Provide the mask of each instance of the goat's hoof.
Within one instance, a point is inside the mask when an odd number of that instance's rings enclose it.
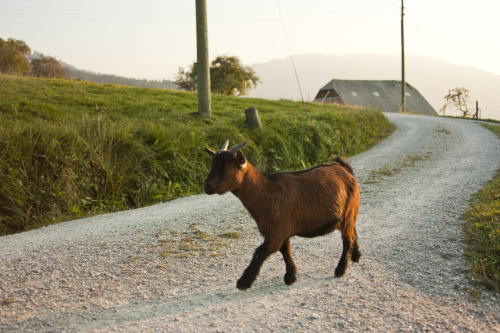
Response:
[[[237,288],[241,291],[245,291],[251,288],[249,287],[245,287],[237,286]]]
[[[335,270],[335,277],[341,278],[339,277],[341,277],[345,274],[346,268],[344,267],[337,267]]]
[[[291,274],[285,274],[284,277],[284,281],[286,285],[291,285],[295,283],[296,281],[297,280],[295,275]]]
[[[246,281],[243,277],[237,281],[237,285],[236,285],[238,289],[243,291],[249,289],[251,286],[252,282],[250,282]]]
[[[351,258],[352,262],[359,262],[359,258],[361,258],[361,253],[358,249],[357,251],[353,251],[351,255]]]

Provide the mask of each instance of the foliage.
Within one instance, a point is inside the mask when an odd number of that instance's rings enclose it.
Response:
[[[494,178],[480,191],[474,196],[474,200],[471,208],[464,215],[467,222],[464,227],[467,244],[467,256],[470,260],[475,279],[490,289],[500,292],[500,170],[498,170]],[[488,128],[493,131],[500,137],[500,126],[487,125]]]
[[[234,56],[227,56],[217,56],[211,63],[210,72],[211,90],[213,93],[231,96],[238,96],[247,95],[248,90],[256,87],[260,80],[254,71],[249,67],[242,65],[240,59]],[[181,89],[189,91],[197,91],[197,64],[195,61],[188,70],[180,66],[175,82]]]
[[[213,93],[231,96],[236,96],[247,95],[248,90],[256,87],[260,80],[251,67],[243,66],[239,58],[232,56],[218,56],[212,63],[210,70],[210,74]]]
[[[46,78],[50,78],[69,79],[69,73],[67,68],[62,67],[60,63],[56,59],[52,57],[44,56],[42,53],[40,56],[32,59],[31,62],[31,76],[36,77]]]
[[[138,79],[130,78],[109,74],[105,74],[92,72],[87,70],[82,70],[78,69],[71,65],[67,64],[63,62],[60,62],[62,66],[68,69],[68,75],[70,79],[93,82],[103,84],[113,84],[136,87],[144,88],[167,89],[178,89],[177,85],[171,81],[167,80],[154,80]]]
[[[14,39],[10,38],[6,41],[0,38],[0,73],[12,75],[28,75],[30,64],[28,58],[31,52],[30,48],[26,45],[24,41]]]
[[[179,68],[178,73],[174,82],[178,85],[180,89],[188,91],[197,91],[197,63],[195,62],[191,65],[191,69],[185,69],[182,67]]]
[[[448,94],[444,97],[446,102],[440,110],[440,111],[444,116],[446,109],[450,108],[453,110],[458,110],[461,114],[462,117],[471,117],[475,116],[474,108],[471,104],[469,92],[464,86],[460,88],[454,88],[453,90],[449,90]]]
[[[217,148],[227,139],[234,143],[248,141],[245,154],[262,171],[297,170],[328,161],[331,154],[350,156],[368,148],[387,134],[391,127],[386,118],[378,111],[339,106],[308,104],[309,115],[305,117],[299,102],[246,99],[216,95],[211,99],[214,110],[212,120],[197,116],[197,98],[196,93],[128,87],[49,79],[24,78],[0,75],[0,190],[0,235],[34,228],[56,222],[99,213],[140,207],[200,192],[210,166],[210,160],[202,147],[206,146]],[[246,128],[244,110],[250,106],[257,106],[265,131],[261,132]]]
[[[177,86],[172,82],[168,80],[155,80],[135,79],[106,74],[95,73],[88,71],[78,69],[73,66],[59,61],[52,57],[48,57],[34,51],[30,58],[31,51],[24,41],[9,39],[6,41],[0,38],[0,73],[11,75],[53,78],[71,79],[89,81],[98,83],[117,84],[137,87],[167,89],[177,89]]]

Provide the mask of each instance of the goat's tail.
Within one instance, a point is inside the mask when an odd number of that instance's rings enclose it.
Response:
[[[332,162],[337,163],[341,166],[352,175],[354,175],[352,168],[345,159],[342,158],[338,156],[332,155]]]

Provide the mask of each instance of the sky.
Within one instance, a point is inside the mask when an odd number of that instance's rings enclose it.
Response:
[[[89,0],[85,1],[63,0],[0,0],[0,39],[12,38],[25,41],[31,49],[56,58],[81,69],[142,79],[174,79],[180,66],[189,66],[196,58],[195,1],[169,0]],[[295,54],[401,54],[401,0],[308,0],[207,0],[209,45],[210,58],[225,54],[239,57],[246,66]],[[497,17],[500,12],[500,0],[405,0],[405,53],[431,56],[462,66],[469,66],[500,75],[500,24]],[[280,9],[283,18],[284,30],[280,18]]]

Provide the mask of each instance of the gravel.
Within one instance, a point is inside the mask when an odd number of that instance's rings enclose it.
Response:
[[[261,240],[254,222],[233,194],[218,196],[198,195],[140,209],[71,221],[15,235],[0,237],[0,332],[125,332],[148,331],[204,332],[277,331],[440,331],[485,332],[500,331],[500,300],[498,295],[473,289],[464,256],[461,213],[467,209],[470,197],[489,180],[500,166],[500,140],[476,122],[445,118],[395,114],[385,114],[398,128],[394,134],[370,150],[350,159],[362,191],[362,203],[357,225],[362,256],[359,264],[352,264],[343,278],[334,278],[334,270],[342,250],[339,232],[313,239],[292,238],[292,250],[298,269],[297,283],[290,287],[283,284],[284,264],[279,252],[266,261],[252,288],[244,292],[235,289],[236,282]]]

